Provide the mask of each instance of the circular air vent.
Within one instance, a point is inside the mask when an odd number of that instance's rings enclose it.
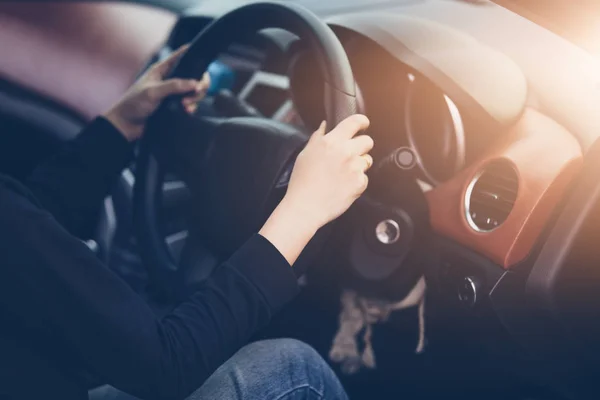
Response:
[[[517,197],[518,189],[519,185],[518,176],[513,166],[509,163],[505,161],[495,161],[485,166],[475,177],[468,186],[465,198],[465,208],[467,220],[472,229],[481,232],[489,232],[500,226],[507,218],[512,210]]]

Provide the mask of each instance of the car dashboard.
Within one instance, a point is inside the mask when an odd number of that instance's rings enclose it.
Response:
[[[481,325],[494,321],[493,334],[481,339],[495,356],[507,349],[497,343],[507,341],[531,354],[548,356],[556,346],[566,346],[574,337],[567,335],[545,345],[538,341],[541,329],[559,329],[563,322],[540,324],[549,309],[539,312],[540,296],[553,297],[552,263],[540,265],[540,254],[552,258],[552,251],[562,251],[563,262],[584,221],[585,217],[562,232],[571,233],[565,245],[547,249],[547,241],[566,217],[563,213],[574,193],[581,191],[581,179],[592,166],[583,161],[595,154],[600,114],[592,111],[589,103],[600,98],[589,84],[600,79],[594,69],[597,64],[589,55],[548,31],[503,8],[486,2],[480,6],[458,2],[426,2],[395,7],[388,4],[364,9],[326,10],[321,13],[345,47],[356,79],[360,110],[372,120],[368,133],[376,140],[373,154],[376,164],[401,147],[411,149],[417,165],[410,172],[426,198],[437,259],[426,271],[430,290],[436,291],[457,325],[477,327],[465,336],[482,333]],[[249,112],[294,125],[309,135],[324,118],[322,79],[317,60],[292,34],[271,28],[235,44],[216,61],[234,77],[224,88]],[[159,57],[192,40],[212,19],[226,10],[214,5],[190,11],[179,19]],[[524,362],[525,355],[512,358],[510,364],[519,374],[544,380],[564,369],[564,359],[543,364]],[[237,116],[215,90],[202,111],[224,116]],[[530,278],[535,271],[549,279],[532,289]],[[562,54],[551,73],[542,58]],[[597,195],[588,194],[577,200],[588,205],[590,214]],[[506,33],[501,25],[510,23],[516,30]],[[580,378],[571,381],[582,389]],[[526,47],[537,42],[536,49]],[[390,181],[390,187],[402,183]]]
[[[513,96],[520,107],[505,119],[495,119],[479,106],[471,108],[472,100],[461,102],[467,95],[460,94],[457,101],[427,74],[399,60],[390,49],[357,31],[338,25],[332,25],[347,51],[354,72],[359,94],[359,107],[371,120],[369,132],[375,140],[374,157],[376,161],[384,158],[397,148],[408,147],[414,151],[418,165],[413,174],[427,196],[433,229],[438,233],[486,257],[504,269],[509,269],[521,262],[528,256],[554,208],[581,165],[583,151],[575,136],[555,121],[534,108],[521,103],[520,93]],[[237,99],[258,115],[293,124],[304,129],[308,136],[325,117],[322,99],[322,79],[317,61],[291,34],[278,30],[262,31],[245,43],[236,43],[217,60],[235,76],[228,88]],[[169,46],[175,48],[191,40],[209,22],[203,17],[187,17],[176,26]],[[216,95],[211,100],[217,113],[229,113],[221,108]],[[507,90],[506,96],[514,95]]]
[[[428,229],[418,248],[427,256],[422,264],[401,261],[398,274],[374,283],[368,279],[383,258],[362,257],[363,263],[354,262],[348,253],[357,251],[356,241],[329,240],[320,261],[310,269],[303,295],[309,293],[308,324],[293,314],[294,326],[313,325],[326,348],[331,338],[314,316],[315,305],[336,330],[341,289],[354,289],[379,300],[398,301],[422,275],[426,276],[426,353],[413,355],[413,310],[395,314],[373,334],[387,346],[378,355],[379,374],[390,372],[394,386],[398,371],[412,370],[416,381],[438,369],[438,376],[470,390],[498,388],[517,383],[552,389],[553,398],[597,398],[596,378],[600,359],[600,307],[597,238],[600,233],[600,112],[600,60],[566,39],[566,32],[546,30],[534,16],[518,10],[525,3],[556,11],[558,2],[465,0],[293,0],[310,8],[331,27],[346,51],[356,80],[359,108],[372,121],[367,133],[375,140],[369,190],[340,221],[342,235],[370,235],[361,250],[378,245],[375,225],[360,225],[360,203],[383,199],[371,192],[401,194],[426,210]],[[190,41],[219,16],[254,0],[161,2],[172,11],[152,7],[156,2],[10,2],[0,7],[0,39],[11,55],[0,59],[0,120],[4,125],[0,169],[22,179],[63,142],[74,137],[87,122],[110,107],[144,69]],[[236,41],[209,67],[215,85],[196,111],[202,116],[259,116],[290,125],[294,136],[309,136],[325,117],[319,60],[296,36],[278,29],[268,29]],[[160,292],[143,247],[140,223],[138,192],[142,157],[138,157],[123,173],[102,207],[97,231],[88,243],[91,249],[157,309],[171,308]],[[157,228],[175,264],[180,263],[193,233],[190,189],[174,174],[167,174],[155,187],[161,189]],[[397,154],[409,155],[409,168],[376,183],[375,177],[384,164]],[[594,13],[591,0],[585,5],[569,8],[566,14]],[[409,353],[398,353],[395,345],[410,347]],[[408,206],[397,201],[396,210]],[[546,398],[537,394],[525,398]]]

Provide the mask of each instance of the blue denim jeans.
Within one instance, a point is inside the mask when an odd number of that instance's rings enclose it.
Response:
[[[253,343],[244,347],[218,369],[213,374],[198,390],[188,397],[189,400],[347,400],[347,396],[341,384],[334,373],[313,348],[299,341],[291,339],[275,339]],[[132,400],[133,398],[111,388],[105,388],[90,394],[90,400]]]

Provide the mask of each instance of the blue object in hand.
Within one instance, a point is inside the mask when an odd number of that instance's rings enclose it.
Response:
[[[208,70],[209,75],[211,80],[211,84],[208,90],[208,95],[213,95],[224,89],[230,90],[233,86],[235,78],[235,72],[230,67],[223,63],[219,61],[215,61],[209,65]]]

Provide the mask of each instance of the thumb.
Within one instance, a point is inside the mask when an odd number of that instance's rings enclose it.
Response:
[[[325,135],[326,131],[327,125],[326,121],[322,121],[317,130],[311,135],[311,139],[317,137],[321,137]]]
[[[194,80],[178,79],[175,78],[164,81],[158,82],[152,89],[154,100],[160,101],[169,96],[179,94],[184,94],[194,92],[198,82]]]
[[[177,50],[172,53],[165,59],[155,64],[153,68],[158,74],[162,78],[164,78],[185,53],[188,49],[190,45],[183,45]]]

